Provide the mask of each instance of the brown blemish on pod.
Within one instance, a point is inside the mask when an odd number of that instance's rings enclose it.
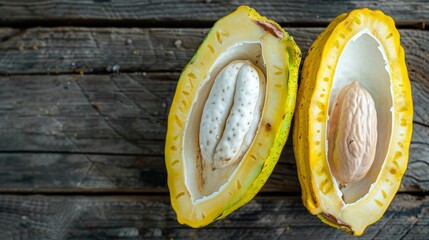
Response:
[[[284,37],[283,31],[280,29],[275,25],[271,23],[266,22],[264,21],[256,20],[255,23],[266,31],[268,32],[277,38],[281,39],[282,38]]]
[[[341,226],[341,227],[346,229],[349,232],[353,232],[351,226],[337,219],[337,218],[330,214],[326,213],[322,213],[321,216],[328,221],[337,225]]]

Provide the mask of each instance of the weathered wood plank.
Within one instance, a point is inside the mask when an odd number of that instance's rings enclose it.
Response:
[[[144,154],[163,154],[163,142],[166,130],[168,109],[173,97],[178,74],[160,73],[148,74],[90,75],[86,76],[72,75],[50,76],[12,76],[0,77],[1,88],[0,95],[0,151],[54,151],[108,153]]]
[[[167,175],[163,156],[154,156],[140,155],[132,156],[89,154],[27,153],[1,153],[0,158],[0,192],[59,192],[82,193],[100,192],[129,193],[167,193]],[[293,153],[291,146],[286,146],[278,163],[261,192],[268,193],[288,193],[299,194],[301,190],[299,185]],[[428,191],[429,187],[427,171],[429,172],[428,163],[429,155],[426,150],[427,146],[420,144],[413,144],[410,150],[410,160],[408,169],[402,181],[400,192],[411,192]],[[416,155],[422,157],[416,159]]]
[[[167,192],[166,184],[167,180],[164,161],[163,157],[157,156],[115,156],[91,154],[92,155],[74,154],[14,154],[0,154],[0,191],[5,192],[77,192],[81,193],[90,192],[148,192],[152,193],[159,192]]]
[[[21,31],[10,36],[0,43],[0,73],[41,73],[102,72],[160,70],[180,70],[191,57],[207,32],[207,29],[198,30],[194,29],[114,29],[109,28],[103,29],[65,27],[57,28],[35,28]],[[175,42],[182,42],[176,46]]]
[[[4,195],[0,197],[0,231],[4,239],[41,239],[45,240],[54,239],[139,239],[143,238],[160,239],[306,239],[357,239],[342,231],[329,227],[307,212],[298,197],[288,197],[276,198],[258,197],[229,216],[202,229],[194,229],[180,225],[176,221],[176,217],[170,206],[167,197],[116,196],[102,197],[52,196],[25,196]],[[396,196],[388,210],[380,221],[369,227],[360,239],[426,239],[429,233],[427,227],[429,220],[429,197],[423,197],[419,198],[404,194]]]
[[[162,154],[168,110],[174,94],[178,73],[137,73],[133,74],[44,76],[39,75],[5,76],[0,77],[1,88],[0,95],[0,151],[56,151],[129,154]],[[413,56],[418,53],[417,49],[407,57],[410,76],[412,82],[415,118],[413,142],[420,143],[428,143],[429,107],[429,82],[425,79],[429,71],[426,64],[427,60]]]
[[[9,36],[5,36],[0,43],[0,74],[51,73],[92,73],[147,71],[180,71],[193,55],[209,29],[171,29],[103,28],[56,27],[58,28],[33,28],[17,32],[9,31]],[[401,40],[411,64],[424,63],[429,50],[429,31],[409,30],[401,30]],[[320,28],[287,28],[286,30],[292,35],[304,54],[317,36],[324,29]],[[427,72],[427,66],[422,65],[423,69]]]
[[[147,156],[142,155],[130,156],[91,154],[56,154],[52,153],[36,154],[2,153],[0,157],[0,192],[50,192],[91,193],[95,192],[126,193],[167,193],[167,175],[163,156]],[[287,148],[270,179],[261,191],[272,193],[299,193],[300,189],[292,154],[292,148]]]
[[[285,2],[280,0],[270,1],[242,1],[238,2],[225,0],[215,1],[208,0],[204,1],[197,0],[177,1],[162,0],[158,1],[134,1],[125,3],[119,0],[96,1],[86,0],[73,1],[69,0],[45,0],[36,2],[28,1],[17,3],[12,0],[1,0],[0,22],[11,24],[18,22],[39,23],[44,21],[48,23],[56,22],[79,23],[89,24],[94,21],[99,22],[103,21],[118,22],[124,24],[143,24],[147,25],[172,24],[188,25],[197,24],[211,24],[219,18],[234,10],[240,5],[249,5],[257,10],[262,14],[283,24],[294,23],[304,23],[311,24],[315,22],[327,23],[338,15],[356,8],[368,7],[381,10],[390,15],[400,24],[415,22],[428,22],[429,8],[425,1],[390,1],[386,0],[378,1],[332,1],[328,4],[322,0],[304,1],[295,0]]]
[[[172,101],[179,73],[157,73],[137,74],[88,75],[84,76],[74,75],[46,76],[35,75],[29,76],[8,76],[0,77],[2,89],[0,93],[0,152],[40,151],[59,152],[122,154],[144,154],[159,155],[163,154],[163,148],[167,125],[168,109]]]
[[[427,77],[429,74],[429,62],[427,57],[420,59],[413,57],[413,52],[421,51],[423,46],[421,46],[409,49],[406,56],[412,88],[414,113],[413,135],[410,150],[410,159],[407,172],[405,174],[403,181],[403,185],[414,186],[426,192],[429,191],[429,110],[429,81]],[[419,31],[413,38],[413,42],[425,42]],[[424,43],[429,45],[429,42]]]
[[[167,191],[165,184],[166,175],[163,160],[164,136],[166,131],[167,111],[174,93],[178,73],[149,73],[147,74],[114,74],[110,75],[10,76],[0,78],[3,90],[0,94],[0,147],[3,176],[0,187],[4,191],[14,190],[25,191],[29,190],[40,191],[47,189],[54,192],[63,189],[69,191],[78,191],[85,189],[117,191],[122,188],[132,191],[139,189],[143,191]],[[427,149],[429,140],[428,117],[429,82],[424,78],[424,70],[417,64],[410,67],[410,75],[414,92],[415,118],[413,141],[411,146],[409,168],[403,180],[401,191],[429,191],[429,182],[427,172],[429,172],[429,153]],[[269,192],[300,192],[290,139],[279,162],[264,191]],[[51,162],[50,168],[59,171],[55,178],[46,178],[43,167],[36,170],[29,164],[27,169],[22,169],[23,161],[29,161],[36,165],[40,162]],[[135,159],[143,156],[153,157],[157,162],[151,161],[138,169],[145,174],[138,175],[128,170],[135,167]],[[88,154],[95,154],[97,168],[93,168],[89,173],[84,173],[85,169],[89,169]],[[86,162],[77,175],[70,175],[69,170],[73,165]],[[33,155],[18,155],[22,152],[37,152]],[[10,152],[16,152],[18,156],[10,158]],[[77,153],[73,156],[61,155],[63,153]],[[35,154],[51,152],[53,155]],[[31,173],[36,175],[29,181]],[[71,177],[77,180],[70,182]],[[129,154],[134,156],[122,156]]]

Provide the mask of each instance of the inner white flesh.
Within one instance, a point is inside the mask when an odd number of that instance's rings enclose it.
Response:
[[[237,60],[232,62],[221,71],[216,78],[204,107],[200,128],[199,142],[201,154],[205,162],[215,168],[223,168],[229,166],[240,158],[247,150],[255,134],[260,115],[263,96],[260,96],[264,88],[257,71],[251,62],[246,60]]]
[[[351,204],[362,198],[369,192],[372,185],[376,181],[385,160],[388,151],[393,123],[393,93],[391,84],[390,69],[384,48],[372,34],[367,30],[363,30],[354,36],[346,45],[340,57],[335,72],[329,102],[329,113],[333,108],[333,104],[340,90],[355,80],[369,92],[374,100],[377,113],[377,130],[378,134],[376,154],[373,164],[366,176],[360,181],[341,189],[336,183],[336,187],[337,193],[342,196],[345,203]],[[326,146],[328,146],[327,139],[326,137]]]
[[[217,195],[228,183],[233,176],[241,161],[237,160],[223,166],[216,166],[216,148],[222,148],[221,144],[229,147],[228,152],[235,158],[242,158],[251,144],[255,133],[260,121],[260,111],[256,111],[252,114],[252,118],[243,122],[240,115],[235,118],[229,114],[233,112],[240,113],[241,103],[239,99],[233,99],[237,97],[241,94],[224,94],[223,99],[217,95],[210,94],[212,88],[220,88],[220,92],[213,90],[222,95],[222,89],[229,86],[231,91],[233,86],[225,81],[220,80],[220,84],[216,84],[216,78],[227,65],[237,60],[244,60],[235,65],[230,74],[237,74],[237,79],[243,79],[239,82],[234,82],[234,90],[241,89],[245,90],[248,86],[243,86],[244,80],[250,78],[243,76],[239,76],[241,68],[247,65],[252,65],[260,70],[266,76],[261,46],[260,42],[239,42],[229,48],[224,52],[220,54],[200,86],[195,97],[191,107],[189,117],[186,122],[184,134],[183,156],[185,171],[185,183],[194,204],[207,200]],[[233,136],[240,141],[231,141],[231,136],[227,134],[233,134],[232,127],[236,123],[245,124],[249,123],[250,127],[244,128],[244,133],[242,137]],[[255,103],[252,99],[251,104],[255,104],[255,110],[262,109],[264,101],[265,87],[258,87],[258,97]],[[206,103],[210,104],[211,97],[216,99],[216,105],[218,105],[220,99],[220,107],[215,107],[216,111],[205,111],[209,114],[204,117],[204,107]],[[214,121],[212,126],[206,126],[202,121],[206,117],[209,122]],[[253,71],[243,69],[242,74],[247,74]],[[212,137],[206,138],[200,138],[202,131],[204,136],[212,135]],[[233,146],[238,146],[237,151],[232,150]],[[211,145],[202,151],[200,147],[207,147],[207,145]],[[221,156],[227,156],[217,154],[218,161]],[[234,71],[235,67],[238,67],[238,72]],[[256,84],[253,80],[251,84]],[[216,130],[212,127],[216,126]],[[225,128],[232,128],[229,130]]]

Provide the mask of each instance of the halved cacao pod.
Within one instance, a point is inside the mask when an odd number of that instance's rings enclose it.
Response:
[[[287,138],[295,105],[297,86],[297,77],[301,56],[300,50],[290,36],[275,22],[259,15],[256,11],[243,5],[232,13],[216,22],[192,59],[181,74],[169,114],[165,151],[165,159],[168,175],[168,182],[172,207],[176,210],[178,222],[194,227],[201,227],[226,216],[253,198],[264,184],[274,168]],[[253,97],[258,95],[258,101]]]
[[[320,35],[311,46],[303,67],[294,123],[293,142],[304,204],[311,213],[316,215],[324,222],[332,226],[343,229],[355,235],[361,235],[367,226],[379,220],[385,212],[400,186],[401,179],[407,167],[408,153],[412,131],[413,108],[410,83],[405,62],[404,51],[400,44],[400,37],[393,20],[381,12],[367,9],[360,9],[338,16]],[[354,81],[358,81],[359,85],[366,89],[374,100],[378,124],[375,158],[368,172],[362,179],[354,183],[344,185],[332,174],[334,166],[330,165],[328,153],[328,128],[335,100],[340,91]],[[344,162],[351,159],[339,159]],[[347,129],[338,129],[345,132]]]

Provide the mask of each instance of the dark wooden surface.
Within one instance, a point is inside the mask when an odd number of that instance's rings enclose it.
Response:
[[[169,203],[163,152],[167,116],[181,68],[190,60],[213,22],[242,4],[249,4],[261,13],[281,23],[294,38],[304,54],[319,33],[337,15],[355,8],[366,7],[381,9],[394,18],[400,30],[413,90],[414,110],[414,127],[409,166],[398,193],[388,211],[381,220],[367,229],[362,239],[429,239],[429,233],[429,82],[429,33],[426,26],[429,18],[429,3],[425,1],[258,1],[247,2],[206,0],[202,1],[134,1],[84,0],[4,1],[0,1],[0,239],[347,239],[355,239],[345,233],[326,226],[315,217],[307,213],[300,200],[300,192],[290,138],[270,179],[255,199],[228,217],[203,229],[192,229],[178,224]]]
[[[248,5],[258,10],[261,14],[269,16],[281,24],[302,25],[326,25],[340,13],[347,12],[356,8],[377,8],[394,17],[400,25],[424,27],[429,18],[429,7],[426,0],[398,1],[383,0],[379,1],[360,0],[339,1],[307,0],[291,0],[287,1],[277,0],[266,1],[262,0],[250,1],[206,0],[195,0],[173,1],[169,0],[149,1],[134,0],[125,2],[120,0],[43,0],[35,2],[27,0],[18,2],[14,0],[1,0],[0,21],[10,25],[34,25],[40,23],[55,25],[59,23],[70,23],[86,25],[91,24],[102,24],[108,20],[113,25],[120,25],[135,24],[149,26],[197,26],[210,25],[219,18],[232,11],[241,5]]]
[[[307,239],[356,239],[356,238],[336,229],[324,225],[315,217],[311,217],[303,206],[299,197],[284,196],[280,197],[258,197],[223,220],[214,223],[202,229],[194,229],[178,224],[172,211],[167,197],[127,196],[116,195],[112,196],[43,196],[39,195],[23,196],[4,195],[0,197],[0,229],[3,233],[1,239],[41,239],[46,240],[69,239],[213,239],[294,239],[298,240]],[[382,219],[375,225],[369,228],[360,239],[427,239],[429,232],[428,224],[429,198],[400,194],[394,200],[391,206]]]

